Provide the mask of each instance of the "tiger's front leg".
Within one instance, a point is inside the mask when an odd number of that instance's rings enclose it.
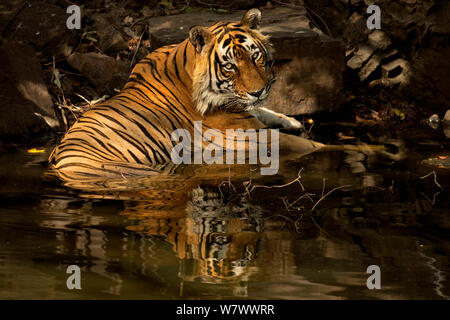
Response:
[[[250,111],[249,113],[255,117],[264,124],[268,126],[275,126],[279,125],[286,129],[290,129],[295,130],[301,129],[303,127],[301,123],[292,117],[287,116],[281,113],[278,113],[264,107],[260,107]]]

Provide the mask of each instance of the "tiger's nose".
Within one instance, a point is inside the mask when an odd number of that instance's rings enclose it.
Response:
[[[264,92],[265,88],[261,88],[263,89],[257,90],[259,91],[249,92],[249,95],[253,96],[257,98],[260,97],[263,92]]]

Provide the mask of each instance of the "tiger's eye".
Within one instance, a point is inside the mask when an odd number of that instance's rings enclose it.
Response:
[[[227,71],[232,71],[233,69],[233,64],[229,63],[228,63],[222,67]]]

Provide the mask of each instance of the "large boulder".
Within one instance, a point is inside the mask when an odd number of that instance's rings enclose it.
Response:
[[[113,52],[117,51],[126,50],[128,46],[121,33],[118,29],[114,24],[115,20],[116,22],[118,18],[111,15],[105,14],[101,14],[95,17],[95,27],[99,41],[98,45],[100,49],[104,52]]]
[[[91,83],[95,85],[96,89],[99,94],[105,94],[112,95],[116,94],[118,90],[120,90],[125,83],[128,77],[130,69],[130,61],[117,60],[109,56],[92,52],[88,53],[80,53],[76,52],[66,58],[67,62],[74,68],[81,72]]]
[[[34,103],[24,98],[16,88],[12,85],[7,76],[4,72],[0,70],[0,98],[2,102],[0,105],[0,140],[7,141],[11,139],[18,140],[25,140],[35,135],[42,135],[49,132],[49,127],[43,118],[34,115],[39,110]]]
[[[272,40],[277,51],[276,57],[277,61],[274,66],[274,71],[277,79],[271,89],[271,93],[265,106],[275,111],[290,115],[309,114],[326,111],[334,111],[338,109],[342,101],[342,73],[345,67],[344,54],[344,48],[342,43],[324,35],[320,35],[310,30],[304,30],[277,32],[272,32]]]
[[[25,0],[11,0],[7,1],[2,1],[0,4],[0,33],[3,34],[3,32],[22,8],[23,8],[25,4]]]
[[[0,136],[21,136],[25,137],[41,132],[46,132],[59,127],[59,122],[55,113],[52,100],[48,92],[39,60],[36,56],[36,52],[30,46],[20,43],[10,42],[0,47],[0,60],[2,63],[0,66],[0,94],[1,98],[0,111],[1,116],[0,127]]]
[[[67,28],[66,21],[69,16],[63,8],[52,4],[47,1],[28,1],[22,2],[15,0],[10,3],[7,12],[0,15],[6,22],[3,33],[4,38],[9,41],[17,41],[32,45],[37,50],[42,53],[45,58],[51,59],[52,56],[65,56],[70,50],[71,45],[76,43],[77,34],[81,30],[70,30]],[[5,5],[0,5],[0,8]],[[0,27],[2,27],[1,20]]]
[[[273,87],[271,94],[265,106],[278,112],[293,115],[335,110],[339,107],[341,100],[342,78],[341,74],[345,67],[345,52],[343,43],[339,40],[328,37],[317,29],[311,29],[305,10],[280,7],[270,9],[262,9],[262,16],[261,31],[270,36],[276,52],[275,56],[276,62],[274,66],[277,80]],[[219,21],[236,21],[241,19],[245,11],[238,11],[230,14],[195,12],[171,16],[150,18],[148,22],[152,49],[167,45],[181,42],[188,37],[189,30],[192,26],[199,25],[207,26]]]

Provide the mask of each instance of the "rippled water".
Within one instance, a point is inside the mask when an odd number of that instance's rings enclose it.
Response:
[[[404,145],[393,143],[389,154],[367,150],[357,151],[347,150],[319,152],[285,162],[277,176],[261,178],[247,167],[190,167],[178,174],[162,177],[113,182],[107,185],[84,186],[83,191],[69,188],[43,177],[46,154],[27,154],[26,149],[2,153],[0,160],[0,298],[63,299],[69,298],[146,299],[237,298],[264,299],[448,299],[450,295],[450,218],[449,204],[450,169],[431,166],[420,160],[450,152],[440,143],[423,143]],[[66,267],[74,264],[80,266],[82,274],[82,290],[68,290],[66,286]],[[366,286],[368,265],[378,265],[381,269],[381,290],[369,290]],[[272,188],[250,187],[263,184]],[[437,178],[432,175],[422,178],[434,170]],[[296,180],[301,169],[301,179]]]

